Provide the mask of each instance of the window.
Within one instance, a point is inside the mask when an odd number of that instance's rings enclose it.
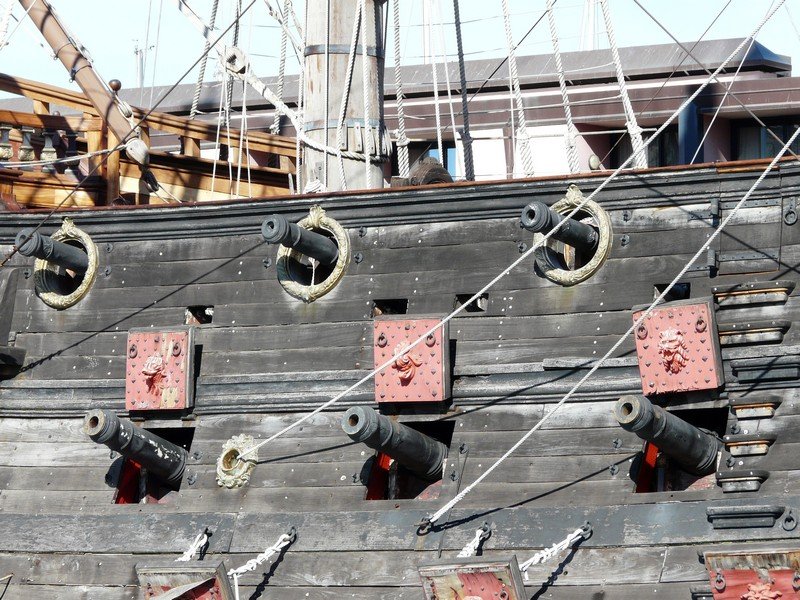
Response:
[[[679,164],[678,126],[671,126],[666,128],[658,138],[647,147],[648,157],[648,167],[670,166]],[[611,168],[618,168],[633,152],[632,143],[628,133],[611,136]],[[645,132],[642,140],[647,141],[654,132]]]
[[[732,130],[732,144],[734,160],[743,160],[765,158],[773,158],[783,146],[770,133],[774,134],[784,143],[790,138],[796,128],[800,123],[800,119],[794,118],[787,120],[766,120],[766,127],[762,127],[748,120],[733,123]],[[800,152],[800,141],[796,140],[791,147],[792,152],[796,153]]]
[[[432,157],[440,161],[444,167],[455,180],[457,172],[458,158],[457,148],[454,141],[443,141],[444,160],[441,160],[436,141],[430,142],[418,142],[409,144],[409,158],[412,165],[416,162],[427,157]]]

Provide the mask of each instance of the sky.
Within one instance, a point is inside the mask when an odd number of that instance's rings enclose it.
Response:
[[[204,39],[177,9],[177,0],[49,0],[75,37],[89,50],[97,70],[106,81],[117,77],[126,88],[137,87],[137,50],[145,49],[144,85],[171,85],[179,80],[203,51]],[[725,7],[704,39],[743,37],[751,32],[774,2],[768,0],[639,0],[675,37],[684,42],[697,40]],[[0,0],[0,8],[12,2],[14,16],[22,20],[20,27],[13,18],[8,29],[8,44],[0,50],[0,72],[77,89],[32,24],[24,16],[24,9],[14,0]],[[402,64],[422,63],[423,2],[431,2],[433,48],[437,55],[455,56],[452,0],[402,0],[401,5]],[[459,0],[466,59],[502,58],[508,54],[500,0]],[[267,0],[256,0],[241,22],[239,46],[251,57],[254,70],[259,76],[277,75],[280,31],[267,9]],[[609,0],[615,36],[619,47],[672,42],[669,36],[632,0]],[[594,38],[598,47],[608,47],[608,38],[598,9],[594,37],[589,27],[582,31],[585,0],[556,0],[555,8],[561,52],[585,49]],[[756,39],[775,53],[791,56],[800,73],[800,0],[787,0]],[[546,0],[508,0],[514,40],[518,41],[541,15]],[[517,51],[518,55],[551,53],[552,45],[547,19],[543,19]],[[236,0],[220,0],[217,29],[224,29],[234,19]],[[205,20],[210,15],[212,0],[185,0]],[[212,64],[207,71],[206,80],[219,79],[219,70]],[[288,72],[297,72],[297,59],[292,56],[287,65]],[[196,69],[184,77],[183,83],[195,83]],[[302,22],[303,0],[293,0]],[[388,43],[387,66],[395,59]],[[283,4],[283,0],[270,0],[274,5]],[[252,0],[242,0],[247,7]],[[310,0],[319,6],[321,0]]]

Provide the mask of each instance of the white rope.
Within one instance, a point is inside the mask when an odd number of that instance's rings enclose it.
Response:
[[[388,367],[446,324],[466,309],[483,294],[546,243],[549,238],[569,219],[582,210],[584,206],[610,184],[635,159],[632,154],[554,227],[490,281],[442,320],[405,347],[397,349],[394,355],[349,387],[321,405],[257,444],[241,453],[240,460],[331,406]],[[654,142],[685,108],[698,97],[710,83],[758,32],[785,0],[778,0],[779,4],[765,16],[751,35],[743,40],[740,44],[720,65],[715,72],[698,87],[655,132],[645,143],[642,152],[650,144]],[[488,469],[475,481],[446,505],[426,521],[434,523],[465,496],[511,454],[562,405],[589,377],[583,379],[535,426],[496,463]],[[615,347],[590,371],[590,375],[594,373],[600,365],[617,348]],[[660,301],[671,288],[667,288],[656,301]],[[616,345],[621,345],[625,335]],[[719,229],[714,235],[718,235]]]
[[[517,137],[520,143],[520,151],[525,176],[532,176],[534,171],[532,152],[528,135],[525,113],[517,68],[516,54],[511,27],[510,14],[507,0],[502,0],[502,6],[508,52],[509,76],[511,80],[512,93],[516,106],[517,129],[518,129]]]
[[[279,25],[283,32],[292,43],[293,50],[299,62],[302,55],[302,47],[299,41],[293,35],[286,21],[287,13],[286,5],[288,4],[288,10],[293,16],[298,32],[302,33],[302,29],[298,23],[291,4],[291,0],[286,0],[283,13],[273,7],[270,0],[265,0],[269,14]]]
[[[125,146],[121,146],[117,148],[105,149],[79,155],[48,160],[24,161],[18,161],[0,162],[0,168],[20,168],[36,166],[45,166],[63,164],[69,165],[78,163],[82,160],[104,155],[118,151]]]
[[[481,545],[490,535],[491,531],[485,523],[481,528],[477,529],[472,540],[466,544],[462,550],[458,553],[458,558],[465,558],[473,556],[477,551]]]
[[[553,0],[547,0],[547,13],[558,79],[566,120],[566,146],[569,168],[571,173],[577,173],[580,169],[576,145],[578,133],[573,121],[560,50],[555,18],[553,7]]]
[[[664,298],[690,267],[706,250],[714,239],[719,235],[726,224],[765,176],[790,145],[789,142],[728,216],[710,236],[706,242],[669,285],[641,316],[613,346],[605,355],[595,362],[591,369],[527,433],[493,464],[444,506],[423,522],[432,524],[436,522],[467,495],[523,444],[536,431],[583,385],[622,344],[635,329]],[[678,108],[644,144],[640,151],[642,153],[709,84],[758,32],[769,19],[786,0],[778,0],[778,5],[770,10],[749,37],[745,38],[711,75]],[[523,254],[523,257],[539,248],[567,219],[571,218],[602,190],[624,169],[635,159],[635,152],[588,196],[581,201],[564,219]],[[794,140],[798,132],[795,132],[790,141]],[[513,266],[519,263],[515,261]]]
[[[253,559],[249,560],[243,565],[237,568],[228,571],[228,577],[233,579],[235,596],[236,600],[240,600],[238,582],[239,577],[245,573],[254,571],[274,555],[282,550],[294,541],[295,536],[293,527],[288,534],[282,534],[275,543]]]
[[[398,167],[400,177],[405,178],[409,178],[409,166],[408,145],[409,141],[406,135],[406,131],[404,105],[404,95],[402,83],[401,64],[400,15],[399,8],[400,0],[393,0],[393,21],[394,43],[394,72],[396,91],[397,117],[398,121],[397,137]]]
[[[288,36],[288,28],[282,27],[281,35],[278,80],[276,95],[283,100],[287,46]],[[277,135],[280,133],[280,112],[276,109],[274,115],[272,124],[270,130],[272,134]],[[291,5],[291,0],[285,0],[282,15],[283,19],[287,15]]]
[[[176,559],[176,562],[187,562],[196,556],[200,549],[204,547],[208,541],[208,536],[206,530],[197,535],[195,539],[190,546],[180,557]]]
[[[585,529],[579,528],[564,538],[564,539],[548,548],[536,553],[529,559],[520,565],[520,571],[524,573],[525,580],[529,580],[527,571],[531,566],[546,562],[559,554],[568,548],[570,548],[579,540],[585,538]]]
[[[194,118],[197,114],[206,70],[211,47],[211,42],[210,37],[207,37],[204,46],[204,55],[199,68],[198,76],[189,115],[190,120]],[[215,23],[219,4],[219,0],[213,1],[209,23],[209,28],[213,30]]]
[[[440,1],[436,0],[436,10],[439,23],[439,37],[437,41],[435,59],[438,60],[441,51],[441,60],[445,77],[446,89],[448,101],[448,105],[451,121],[450,128],[451,126],[454,136],[454,141],[457,130],[455,121],[455,117],[452,94],[452,87],[449,74],[443,23]],[[446,163],[446,155],[440,153],[440,163],[444,166]]]
[[[635,155],[634,168],[648,168],[647,153],[640,152],[643,145],[642,130],[637,121],[636,115],[630,101],[624,74],[618,51],[612,19],[611,18],[607,0],[599,0],[615,67],[616,75],[621,94],[624,111],[626,115],[626,124],[631,140],[632,147]]]
[[[341,150],[345,144],[345,140],[344,133],[347,108],[351,89],[353,73],[359,37],[360,25],[362,17],[361,8],[359,4],[356,9],[356,13],[354,21],[349,54],[341,100],[336,132],[336,137],[337,159],[342,190],[347,190],[347,184],[343,158]]]
[[[6,0],[5,7],[4,5],[2,18],[0,21],[0,48],[4,47],[7,43],[6,39],[6,35],[11,18],[13,7],[16,4],[16,0]]]
[[[363,130],[364,134],[364,152],[367,158],[364,162],[365,166],[365,180],[366,188],[370,190],[373,186],[372,181],[372,167],[371,163],[372,145],[372,130],[370,125],[370,121],[372,113],[372,100],[369,82],[369,66],[367,46],[368,41],[367,30],[368,13],[367,10],[366,0],[360,0],[361,14],[362,62],[362,81],[364,101],[364,126]],[[380,151],[377,147],[375,155],[380,155]]]
[[[454,20],[454,24],[456,37],[461,94],[463,131],[461,135],[464,159],[465,179],[472,182],[475,178],[474,169],[474,161],[472,149],[472,138],[470,134],[470,130],[466,75],[465,70],[463,46],[459,5],[460,0],[453,0]]]
[[[443,144],[442,137],[441,118],[439,100],[438,77],[438,62],[434,59],[431,64],[433,83],[435,118],[435,122],[437,141],[437,146],[440,162],[444,164],[443,155]]]
[[[325,50],[324,61],[324,66],[325,72],[323,94],[324,109],[323,114],[323,142],[326,147],[329,146],[329,112],[330,76],[330,39],[331,29],[330,10],[331,0],[326,0],[325,5],[325,41],[324,46]],[[327,156],[324,156],[323,169],[323,183],[327,189],[329,185],[329,168]]]

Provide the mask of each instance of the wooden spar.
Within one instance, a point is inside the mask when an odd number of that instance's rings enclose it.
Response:
[[[363,43],[360,26],[355,62],[349,87],[346,76],[354,24],[359,13],[360,0],[310,0],[307,11],[307,45],[305,49],[305,76],[304,89],[305,133],[311,140],[332,147],[337,147],[337,128],[343,94],[349,91],[345,119],[343,151],[386,155],[387,136],[384,130],[383,111],[383,91],[384,45],[382,37],[383,7],[385,3],[381,0],[366,0],[366,34],[367,60],[369,65],[368,90],[371,95],[371,113],[367,115],[369,127],[365,127],[364,87],[362,73]],[[337,157],[307,147],[303,173],[305,182],[324,181],[327,161],[327,190],[334,191],[346,189],[341,180]],[[384,183],[383,163],[372,163],[368,182],[363,161],[343,158],[347,189],[382,188]],[[325,108],[326,84],[327,90],[327,113]]]
[[[116,139],[123,141],[136,136],[132,131],[132,126],[121,111],[117,98],[95,71],[91,63],[85,56],[72,37],[64,28],[46,0],[20,0],[20,4],[27,11],[30,18],[52,49],[55,55],[69,72],[71,79],[78,83],[96,111],[108,124],[109,129]]]

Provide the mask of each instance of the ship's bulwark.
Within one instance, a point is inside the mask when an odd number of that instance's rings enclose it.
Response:
[[[786,162],[759,189],[716,244],[718,268],[693,270],[685,277],[691,299],[715,295],[720,336],[754,322],[790,321],[773,337],[730,337],[723,347],[725,394],[693,393],[674,401],[683,414],[712,408],[723,434],[737,423],[729,399],[769,395],[781,403],[774,417],[739,422],[736,433],[777,433],[767,455],[737,457],[733,468],[769,471],[759,491],[724,494],[713,476],[690,489],[636,494],[630,472],[643,444],[615,422],[613,407],[620,395],[642,392],[633,340],[626,340],[612,359],[505,463],[424,537],[416,525],[473,480],[542,417],[586,372],[588,361],[602,356],[631,324],[632,306],[650,303],[659,287],[669,282],[764,168],[668,170],[621,177],[596,198],[611,216],[614,232],[611,256],[596,274],[576,287],[560,287],[534,273],[532,260],[525,261],[490,291],[482,310],[462,314],[450,323],[453,357],[452,407],[444,414],[400,415],[403,421],[454,423],[447,465],[438,499],[364,500],[372,451],[345,436],[339,421],[348,405],[374,403],[372,383],[261,449],[250,483],[240,489],[219,488],[214,467],[224,441],[241,432],[265,439],[360,378],[373,367],[372,310],[374,301],[407,301],[407,316],[444,315],[515,260],[532,236],[518,226],[520,210],[534,198],[551,204],[563,196],[569,181],[514,182],[239,204],[74,213],[75,223],[90,234],[100,250],[100,272],[89,295],[67,311],[50,310],[33,295],[33,278],[20,277],[13,309],[14,344],[28,352],[22,373],[0,383],[0,576],[15,574],[0,586],[2,599],[116,599],[140,597],[135,565],[178,557],[206,527],[212,532],[206,560],[224,558],[227,569],[241,566],[294,526],[299,536],[278,560],[242,577],[242,597],[377,600],[423,597],[417,566],[441,558],[452,560],[486,520],[494,530],[484,549],[486,557],[517,555],[520,563],[590,520],[594,534],[575,550],[529,570],[526,593],[559,599],[691,598],[690,587],[709,588],[708,574],[697,553],[715,549],[798,549],[797,530],[787,530],[786,510],[800,510],[796,387],[800,368],[796,297],[792,295],[800,253],[799,228],[783,216],[799,190],[800,168]],[[81,432],[82,417],[93,408],[123,412],[128,329],[136,327],[170,328],[185,323],[187,307],[213,307],[213,321],[196,328],[198,376],[193,417],[147,419],[146,427],[193,429],[186,471],[179,493],[166,495],[164,504],[113,504],[119,460]],[[287,295],[276,279],[275,252],[258,234],[263,219],[276,212],[298,221],[316,201],[347,228],[355,258],[335,290],[309,305]],[[725,505],[779,507],[772,521],[722,529],[714,516]],[[750,282],[772,282],[763,295],[732,303],[724,291]],[[0,229],[7,250],[19,228],[35,223],[36,215],[7,216]],[[587,193],[601,179],[575,181]],[[16,256],[11,265],[30,270],[29,259]]]

